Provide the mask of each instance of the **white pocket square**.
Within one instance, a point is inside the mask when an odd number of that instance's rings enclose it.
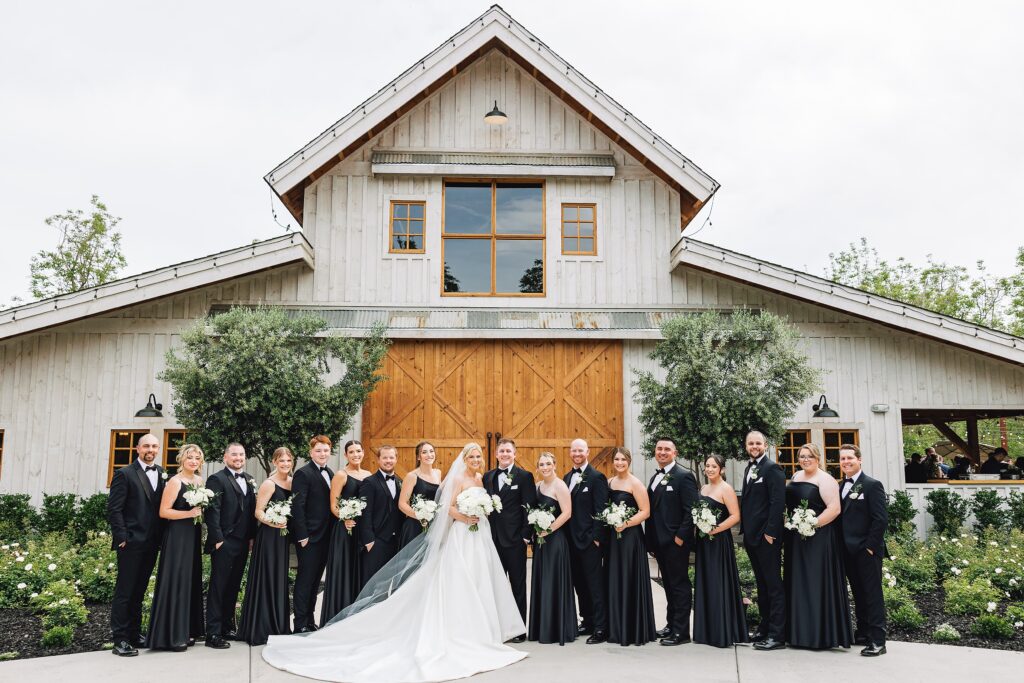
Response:
[[[674,490],[672,486],[671,485],[667,485],[666,488],[667,491],[672,491]]]
[[[517,485],[512,485],[511,488],[511,490],[516,490],[520,487]]]
[[[584,487],[582,490],[582,492],[586,492],[590,490],[589,489],[588,487]]]
[[[757,479],[750,483],[756,484],[763,483],[763,479]]]

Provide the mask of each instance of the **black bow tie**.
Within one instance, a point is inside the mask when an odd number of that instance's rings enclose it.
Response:
[[[511,468],[507,469],[500,469],[499,472],[506,475],[508,477],[512,476],[511,475]]]
[[[318,467],[321,473],[328,472],[327,467]]]
[[[147,466],[144,468],[146,472],[155,471],[157,470],[157,466]]]
[[[384,477],[385,481],[394,481],[396,477],[394,476],[396,475],[389,475],[385,474]]]
[[[233,476],[237,479],[243,479],[245,478],[245,474],[243,473],[233,473]]]
[[[579,468],[573,468],[572,472],[576,474],[581,474],[582,472],[583,471]]]
[[[655,470],[655,474],[664,474],[666,470],[663,468],[659,468]]]

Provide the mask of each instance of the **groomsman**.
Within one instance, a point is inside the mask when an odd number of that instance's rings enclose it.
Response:
[[[298,564],[294,590],[294,632],[316,631],[314,612],[320,580],[325,571],[332,530],[337,520],[331,511],[330,483],[334,473],[327,465],[331,450],[331,441],[327,436],[319,435],[310,439],[310,462],[295,472],[292,485],[292,508],[291,526],[296,543],[296,551]]]
[[[674,646],[690,642],[690,618],[692,603],[692,586],[688,574],[690,550],[695,544],[691,509],[699,494],[694,476],[676,463],[677,448],[673,440],[666,437],[656,441],[654,458],[659,466],[649,482],[651,505],[650,517],[645,523],[646,548],[657,560],[664,586],[667,602],[667,625],[657,633],[661,645]]]
[[[398,510],[398,495],[401,483],[396,480],[395,469],[397,462],[397,449],[393,446],[385,445],[380,447],[377,454],[378,470],[375,474],[365,478],[360,486],[359,493],[366,499],[367,505],[355,528],[365,551],[362,555],[361,562],[362,578],[364,584],[397,553],[397,535],[405,516]]]
[[[855,643],[867,645],[860,653],[864,656],[878,656],[886,653],[886,619],[882,587],[882,562],[887,553],[884,536],[888,520],[885,490],[881,482],[862,473],[862,453],[856,445],[842,444],[839,451],[840,467],[844,476],[840,488],[842,511],[840,519],[843,533],[846,571],[854,598],[856,617]]]
[[[524,506],[536,506],[536,488],[533,474],[515,465],[516,449],[513,439],[502,439],[498,441],[496,456],[498,467],[484,474],[483,483],[487,493],[499,496],[502,502],[502,511],[493,515],[490,519],[492,537],[503,568],[508,577],[515,599],[525,624],[527,603],[526,573],[527,546],[532,536],[532,532]],[[526,635],[514,637],[510,642],[524,642]]]
[[[786,478],[783,470],[766,456],[766,441],[762,432],[752,431],[746,437],[746,449],[750,459],[744,473],[744,482],[741,500],[741,525],[744,546],[752,564],[758,592],[758,604],[761,620],[759,631],[753,638],[755,650],[772,650],[784,648],[785,618],[785,601],[781,567]]]
[[[605,580],[603,564],[604,549],[609,533],[607,526],[595,520],[595,516],[603,511],[608,501],[608,484],[606,476],[589,465],[589,450],[587,442],[582,439],[575,439],[570,446],[570,457],[575,467],[563,478],[570,490],[572,506],[571,518],[568,525],[571,569],[574,588],[578,599],[581,618],[579,635],[590,635],[586,642],[590,644],[605,642],[607,638],[607,584]]]
[[[255,489],[252,479],[245,474],[246,452],[240,443],[230,443],[223,453],[224,469],[208,478],[206,485],[216,496],[206,513],[207,535],[205,550],[211,557],[211,572],[206,607],[206,647],[224,649],[230,646],[226,639],[235,639],[235,609],[246,564],[256,531],[255,512]]]
[[[142,436],[136,446],[137,459],[129,465],[118,469],[113,474],[108,501],[107,516],[112,532],[112,549],[117,552],[117,575],[111,609],[110,623],[114,643],[113,654],[120,656],[137,656],[139,647],[146,647],[146,642],[141,633],[141,616],[142,602],[156,561],[161,539],[162,523],[159,517],[159,507],[164,488],[165,473],[155,462],[161,448],[155,435],[147,434]]]

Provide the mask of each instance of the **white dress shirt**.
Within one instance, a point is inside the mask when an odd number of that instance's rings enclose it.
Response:
[[[848,478],[846,482],[844,482],[841,493],[841,498],[845,499],[848,494],[853,488],[862,473],[862,470],[857,472],[854,476]]]
[[[235,481],[239,486],[242,492],[243,496],[247,495],[247,483],[245,477],[235,477]],[[229,467],[225,469],[227,469],[230,475],[234,477],[237,474],[242,474],[245,470],[235,470]]]
[[[577,486],[583,475],[589,463],[586,463],[579,468],[580,472],[573,472],[570,482],[569,487],[571,491]]]
[[[676,463],[673,461],[664,467],[664,473],[656,473],[650,487],[651,490],[654,491],[666,474],[669,474],[675,465]]]
[[[511,484],[511,480],[512,481],[510,472],[513,466],[510,466],[507,473],[505,469],[501,469],[498,475],[498,486],[499,490],[504,488],[507,484]]]
[[[144,473],[151,484],[153,491],[155,492],[158,486],[158,474],[155,464],[147,467],[153,467],[154,469],[146,471],[147,466],[141,459],[137,459],[137,461],[142,468]]]
[[[753,465],[748,471],[745,479],[745,483],[749,483],[752,479],[754,470],[760,467],[762,463],[766,457],[766,453],[761,456],[756,460],[755,460]]]

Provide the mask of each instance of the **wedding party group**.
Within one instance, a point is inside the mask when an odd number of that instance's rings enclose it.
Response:
[[[335,473],[327,464],[334,444],[324,435],[310,439],[309,463],[295,470],[295,455],[283,446],[272,454],[273,472],[259,487],[245,471],[245,447],[229,443],[223,454],[224,468],[204,481],[199,475],[205,454],[194,444],[179,447],[177,474],[169,477],[156,462],[160,443],[149,434],[138,441],[136,461],[113,474],[108,512],[119,568],[110,618],[116,656],[134,656],[140,647],[182,652],[202,637],[207,648],[224,649],[234,640],[265,646],[262,657],[274,667],[312,678],[333,681],[434,681],[460,678],[510,665],[528,655],[508,645],[528,640],[563,645],[585,635],[587,643],[677,646],[691,641],[724,648],[745,642],[762,651],[793,647],[826,649],[863,644],[862,656],[885,654],[885,616],[882,588],[886,496],[881,483],[863,473],[857,445],[840,446],[841,483],[824,470],[820,448],[808,443],[798,453],[800,469],[788,483],[783,469],[768,457],[765,436],[754,430],[746,436],[747,463],[740,497],[725,479],[725,458],[711,454],[702,464],[704,484],[679,463],[674,441],[659,438],[653,454],[658,467],[648,483],[631,474],[632,454],[625,448],[612,449],[610,478],[592,465],[586,440],[570,443],[571,470],[559,478],[553,453],[541,453],[534,464],[536,476],[518,463],[513,439],[498,441],[495,468],[487,471],[482,448],[469,442],[443,477],[431,442],[416,445],[416,468],[398,479],[396,447],[380,446],[373,473],[362,467],[366,455],[358,440],[344,444],[345,468]],[[749,634],[732,537],[738,524],[756,579],[760,626]],[[648,556],[655,558],[668,605],[664,628],[657,629]],[[147,631],[143,633],[142,606],[153,568],[157,567]],[[289,600],[289,543],[294,544],[298,567]],[[201,553],[211,554],[209,586],[204,602]],[[853,594],[857,628],[852,623],[846,582]],[[314,609],[324,580],[319,615]],[[241,592],[240,619],[234,619]]]

